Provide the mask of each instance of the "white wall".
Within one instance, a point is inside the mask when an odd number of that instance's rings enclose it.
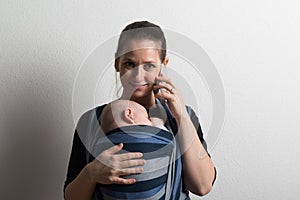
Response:
[[[299,83],[300,65],[299,59],[300,45],[299,39],[300,27],[299,1],[270,1],[266,0],[254,1],[191,1],[183,3],[183,1],[114,1],[110,0],[98,1],[2,1],[0,3],[0,144],[0,199],[62,199],[62,188],[69,156],[74,127],[72,108],[72,91],[77,71],[85,58],[100,44],[119,32],[127,23],[137,20],[146,19],[159,24],[164,28],[179,32],[197,42],[206,52],[212,60],[222,79],[226,97],[226,113],[224,126],[218,142],[211,152],[215,164],[218,170],[218,177],[212,192],[202,199],[277,199],[299,199],[300,174],[298,170],[300,166],[299,153],[300,107],[298,103],[300,99]],[[212,111],[208,108],[205,113],[201,113],[201,119],[204,124],[204,130],[208,129]]]

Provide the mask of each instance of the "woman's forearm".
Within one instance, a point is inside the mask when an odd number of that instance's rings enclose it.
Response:
[[[215,177],[215,173],[214,166],[211,160],[203,146],[191,121],[187,113],[182,117],[180,122],[178,136],[179,138],[181,151],[183,152],[182,158],[183,168],[184,181],[188,189],[192,192],[198,195],[202,196],[206,194],[211,190],[213,181]]]
[[[78,175],[71,183],[67,185],[64,196],[65,200],[91,200],[93,195],[94,189],[95,189],[96,183],[92,182],[89,178],[87,173],[87,169],[88,165],[87,166],[82,169],[82,170]]]

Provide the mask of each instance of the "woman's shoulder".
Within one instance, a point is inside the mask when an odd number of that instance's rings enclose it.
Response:
[[[103,109],[107,104],[106,102],[105,104],[99,105],[89,109],[82,114],[81,117],[88,116],[94,114],[98,115],[101,114],[101,113]]]
[[[103,109],[107,104],[104,104],[97,106],[93,108],[91,108],[81,114],[81,115],[77,123],[77,126],[83,126],[89,124],[94,121],[98,121],[101,115],[101,113]]]

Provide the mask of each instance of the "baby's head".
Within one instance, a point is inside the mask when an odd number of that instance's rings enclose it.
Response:
[[[102,112],[101,117],[101,124],[102,130],[106,133],[116,128],[124,126],[135,125],[147,125],[152,126],[152,123],[145,108],[141,105],[133,101],[127,100],[116,100],[106,105]]]

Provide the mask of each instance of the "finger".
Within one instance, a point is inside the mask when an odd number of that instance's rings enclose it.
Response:
[[[138,152],[134,152],[130,153],[126,153],[115,155],[117,160],[122,161],[136,159],[140,158],[144,155],[142,153]]]
[[[170,84],[163,82],[161,82],[159,83],[154,86],[153,87],[154,90],[162,89],[163,88],[171,92],[173,92],[175,90],[174,86],[173,86]]]
[[[175,98],[174,95],[169,92],[160,92],[156,94],[156,97],[159,98],[167,99],[168,101],[168,102],[176,100],[173,98]]]
[[[145,170],[141,167],[136,167],[138,168],[127,168],[119,170],[118,170],[117,174],[119,175],[117,176],[123,176],[135,174],[139,174],[143,172]]]
[[[112,182],[116,184],[132,184],[136,182],[136,180],[132,178],[128,179],[118,177],[114,177],[113,179],[112,177]]]
[[[140,166],[145,165],[146,161],[143,159],[137,159],[135,160],[129,160],[121,162],[120,163],[119,165],[121,169],[132,167]]]
[[[175,86],[172,81],[173,80],[166,78],[168,77],[163,76],[159,76],[156,78],[156,82],[160,83],[161,82],[165,82],[169,84],[173,87],[175,87]]]
[[[121,143],[119,144],[114,146],[104,151],[103,152],[103,153],[114,154],[121,150],[123,147],[123,143]]]

